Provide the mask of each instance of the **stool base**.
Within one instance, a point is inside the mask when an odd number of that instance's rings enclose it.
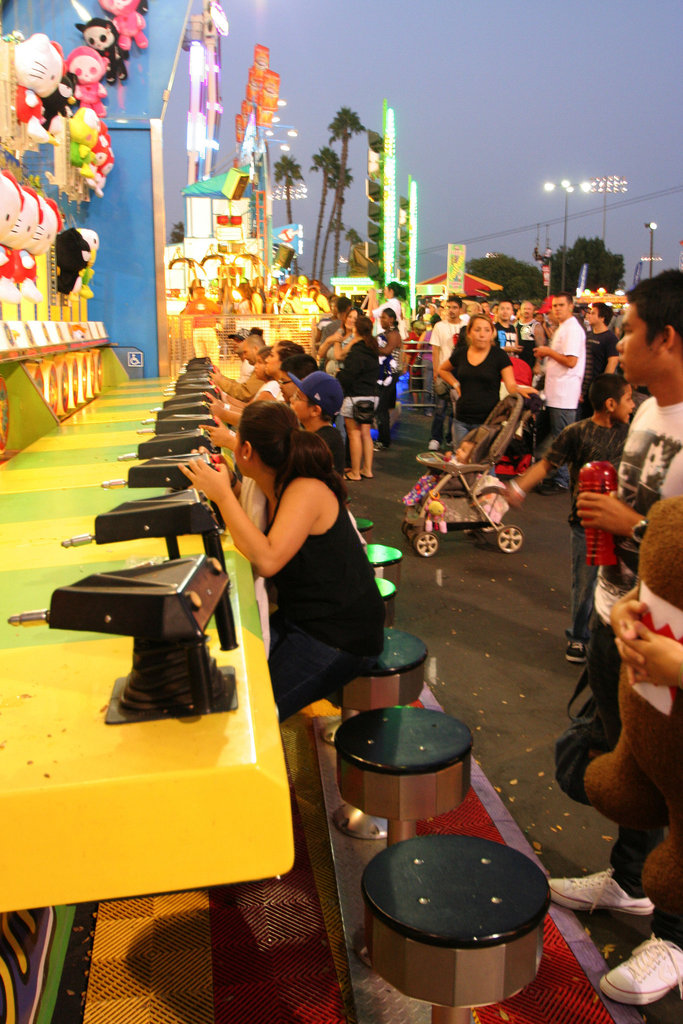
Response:
[[[340,832],[353,838],[372,840],[383,840],[387,838],[387,819],[369,815],[347,803],[342,803],[333,814],[332,819],[335,826]]]
[[[449,1007],[433,1005],[432,1010],[431,1024],[472,1024],[473,1019],[472,1014],[470,1009],[465,1007]]]

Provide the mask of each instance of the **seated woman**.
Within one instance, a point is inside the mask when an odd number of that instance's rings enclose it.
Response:
[[[449,358],[438,367],[438,374],[450,387],[456,398],[456,417],[453,421],[453,441],[456,446],[469,431],[482,424],[499,400],[501,380],[510,395],[537,393],[534,388],[521,386],[516,383],[510,358],[494,341],[494,331],[492,323],[485,314],[474,314],[466,326],[466,346],[458,345]]]
[[[344,484],[333,468],[330,450],[316,434],[302,431],[292,410],[282,403],[256,403],[246,408],[239,424],[234,462],[244,477],[252,478],[266,495],[267,527],[263,533],[249,520],[232,491],[227,467],[215,470],[202,461],[192,461],[182,469],[193,484],[217,504],[237,549],[251,562],[255,570],[278,586],[278,609],[270,619],[271,639],[268,659],[272,685],[281,720],[370,671],[383,646],[384,607],[369,562],[346,509]]]

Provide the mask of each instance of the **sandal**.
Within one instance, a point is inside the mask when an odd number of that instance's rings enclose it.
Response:
[[[352,482],[359,482],[363,479],[362,475],[356,478],[356,477],[351,476],[348,472],[344,472],[344,480]]]

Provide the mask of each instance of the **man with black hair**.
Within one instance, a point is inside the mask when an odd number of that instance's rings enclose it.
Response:
[[[612,308],[604,302],[591,303],[586,315],[586,322],[588,329],[586,336],[586,362],[581,394],[580,416],[589,416],[591,412],[588,395],[592,382],[603,373],[616,373],[618,364],[617,337],[609,328],[612,318]]]
[[[459,296],[452,294],[448,296],[445,320],[441,320],[433,326],[430,339],[435,377],[434,386],[435,390],[434,403],[434,410],[431,429],[431,437],[428,447],[430,451],[438,451],[444,439],[444,419],[448,419],[446,434],[449,443],[452,429],[453,413],[449,389],[445,383],[436,377],[436,371],[450,356],[459,338],[460,329],[467,323],[462,317],[462,301]]]
[[[567,291],[552,297],[552,314],[559,325],[553,334],[550,345],[540,345],[534,351],[535,358],[545,360],[545,401],[550,423],[550,441],[554,440],[566,426],[575,421],[580,397],[585,365],[585,332],[574,315],[573,296]],[[569,475],[566,466],[559,466],[555,476],[541,492],[566,491],[569,487]]]
[[[497,317],[494,325],[495,339],[501,349],[508,351],[508,354],[514,354],[517,349],[517,336],[513,320],[513,305],[511,301],[503,299],[498,303]]]
[[[618,346],[624,377],[633,387],[646,386],[652,395],[639,406],[628,433],[619,469],[618,495],[584,492],[578,498],[577,509],[582,525],[606,530],[614,534],[618,564],[599,568],[587,661],[588,678],[610,745],[616,744],[621,728],[618,698],[620,660],[610,619],[613,606],[637,584],[639,550],[650,507],[661,498],[683,495],[683,273],[672,269],[640,283],[628,295],[629,305],[625,315],[623,336]],[[683,918],[654,907],[642,889],[641,874],[645,858],[662,839],[662,829],[646,831],[619,827],[618,839],[611,852],[611,869],[586,876],[549,879],[552,901],[575,910],[609,909],[639,915],[653,914],[652,936],[634,950],[630,958],[606,974],[599,984],[609,999],[638,1006],[654,1002],[678,986],[683,975]]]
[[[568,662],[581,663],[585,661],[597,574],[597,566],[586,564],[586,538],[576,510],[579,491],[579,471],[586,462],[608,461],[617,469],[627,435],[629,420],[634,408],[630,384],[621,376],[614,374],[603,374],[594,381],[590,390],[590,399],[593,411],[592,416],[569,425],[557,437],[549,450],[527,472],[510,482],[507,496],[510,504],[519,505],[526,495],[545,479],[550,471],[562,465],[568,466],[570,475],[572,504],[568,521],[571,529],[571,627],[565,631],[568,642],[565,657]]]

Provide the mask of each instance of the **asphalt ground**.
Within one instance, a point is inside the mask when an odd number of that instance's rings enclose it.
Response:
[[[503,520],[524,530],[524,544],[516,554],[503,554],[493,542],[480,543],[458,531],[441,536],[439,551],[429,559],[417,556],[401,531],[404,509],[401,499],[424,471],[414,457],[428,446],[430,418],[404,404],[389,449],[374,454],[374,479],[348,483],[352,512],[374,520],[373,542],[397,546],[404,554],[396,603],[396,627],[416,634],[428,645],[427,681],[444,710],[467,723],[474,734],[474,754],[551,875],[578,875],[606,869],[617,827],[591,808],[574,802],[562,793],[554,778],[554,743],[568,723],[566,707],[582,669],[565,661],[565,630],[569,624],[570,564],[569,498],[565,495],[530,495],[522,508],[510,510]],[[577,916],[607,960],[608,969],[615,966],[650,934],[650,918],[600,911]],[[680,1024],[683,1014],[681,999],[676,991],[641,1011],[649,1024]]]

